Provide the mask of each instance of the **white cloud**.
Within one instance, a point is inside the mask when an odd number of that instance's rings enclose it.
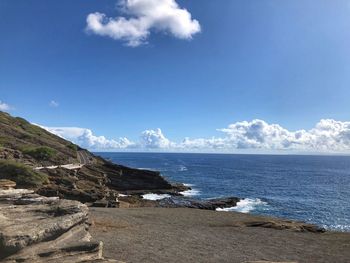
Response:
[[[191,39],[194,34],[200,32],[201,28],[199,22],[191,17],[191,14],[185,9],[180,8],[175,0],[120,0],[119,3],[120,10],[124,12],[127,17],[108,18],[105,14],[97,12],[89,14],[87,17],[87,31],[102,36],[107,36],[117,40],[125,41],[128,46],[136,47],[146,42],[152,30],[153,31],[168,33],[179,39]]]
[[[244,121],[234,123],[223,129],[219,129],[223,134],[222,136],[209,138],[186,138],[181,142],[177,143],[170,140],[162,133],[161,129],[149,130],[142,132],[139,142],[133,142],[126,138],[121,138],[117,140],[113,140],[107,139],[103,136],[95,136],[91,130],[82,128],[45,128],[49,131],[74,142],[85,148],[100,150],[137,149],[141,150],[178,151],[198,152],[202,151],[221,152],[236,152],[242,150],[250,150],[250,152],[261,151],[277,153],[281,151],[286,152],[321,153],[350,153],[350,122],[343,122],[330,119],[324,119],[317,123],[315,127],[309,130],[290,131],[277,124],[270,124],[262,120],[257,119],[252,121]]]
[[[53,100],[51,100],[49,104],[50,107],[54,107],[55,108],[59,106],[59,103]]]
[[[313,129],[307,130],[289,131],[277,124],[269,124],[261,120],[254,120],[250,122],[245,121],[232,124],[227,128],[219,130],[226,134],[226,143],[230,148],[243,149],[255,149],[278,150],[292,150],[318,152],[350,152],[350,122],[344,122],[327,119],[322,119]]]
[[[98,136],[94,135],[90,129],[74,127],[49,127],[39,126],[45,129],[52,133],[75,143],[84,148],[95,150],[123,149],[124,148],[132,147],[135,144],[126,138],[119,138],[118,140],[108,139],[103,136]]]
[[[0,110],[3,111],[7,111],[11,110],[11,106],[1,101],[0,102]]]
[[[155,130],[147,130],[143,132],[142,133],[140,145],[141,146],[145,148],[154,149],[162,149],[167,148],[176,147],[176,144],[171,142],[171,141],[164,136],[161,130],[159,128]]]

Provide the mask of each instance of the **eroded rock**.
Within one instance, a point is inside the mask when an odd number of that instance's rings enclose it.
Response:
[[[33,193],[33,191],[21,189],[14,189],[10,190],[0,190],[0,259],[4,262],[94,262],[103,262],[102,251],[103,243],[94,241],[88,231],[88,206],[77,201],[60,199],[56,197],[44,197]]]

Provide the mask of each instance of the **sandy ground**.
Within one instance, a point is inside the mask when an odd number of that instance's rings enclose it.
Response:
[[[329,232],[323,233],[295,232],[288,230],[280,230],[258,227],[237,226],[242,222],[254,219],[261,221],[261,217],[254,217],[250,215],[235,213],[219,212],[182,208],[178,209],[160,208],[136,208],[122,209],[90,208],[90,214],[93,224],[91,228],[91,232],[95,239],[104,241],[105,256],[124,261],[136,263],[143,262],[161,263],[182,262],[242,262],[264,260],[268,261],[301,262],[313,263],[320,262],[350,263],[350,233],[343,233]]]

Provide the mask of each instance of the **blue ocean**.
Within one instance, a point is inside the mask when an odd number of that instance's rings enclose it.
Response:
[[[225,210],[234,211],[279,217],[313,223],[331,230],[344,231],[350,231],[350,157],[342,156],[308,156],[286,155],[239,155],[217,154],[190,154],[168,153],[99,153],[97,154],[116,163],[137,168],[157,170],[170,181],[181,182],[189,185],[194,189],[185,194],[202,199],[233,196],[244,198],[236,207]]]

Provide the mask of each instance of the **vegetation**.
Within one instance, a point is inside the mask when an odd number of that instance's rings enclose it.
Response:
[[[11,149],[23,154],[22,163],[30,159],[30,162],[33,162],[33,158],[37,161],[36,165],[42,165],[43,160],[47,164],[61,164],[68,163],[72,160],[77,158],[77,151],[79,147],[66,140],[47,131],[36,125],[34,125],[22,118],[18,117],[13,117],[6,113],[0,111],[0,144],[5,148]],[[48,148],[43,148],[44,145]]]
[[[74,151],[78,151],[78,146],[72,143],[66,146],[68,147],[68,148]]]
[[[22,153],[27,154],[38,160],[42,160],[44,161],[49,160],[54,157],[57,153],[56,150],[53,149],[49,147],[44,146],[40,147],[33,147],[24,149]]]
[[[14,181],[20,186],[38,186],[48,182],[48,176],[44,174],[35,171],[31,168],[23,164],[12,161],[0,161],[0,179],[8,179]]]

